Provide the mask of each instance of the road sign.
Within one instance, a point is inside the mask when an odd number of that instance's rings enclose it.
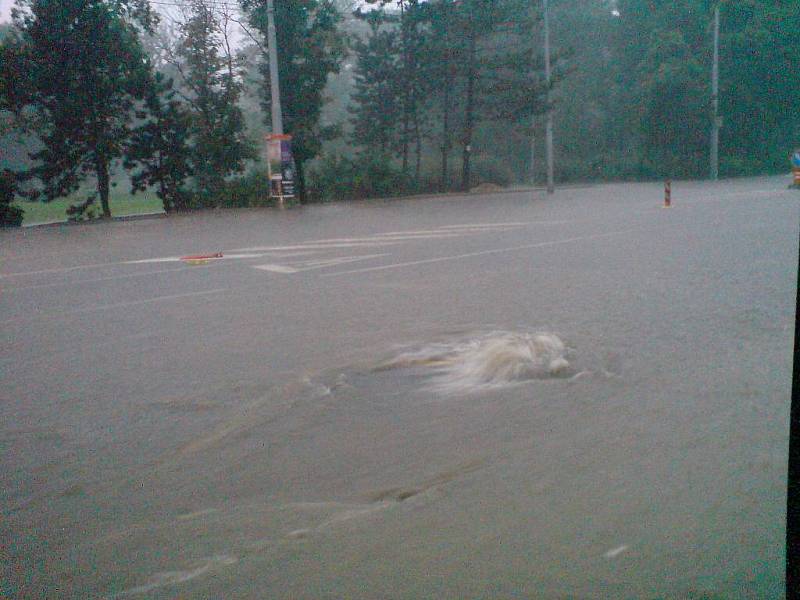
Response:
[[[800,169],[800,149],[796,149],[793,153],[791,157],[792,166],[796,169]]]

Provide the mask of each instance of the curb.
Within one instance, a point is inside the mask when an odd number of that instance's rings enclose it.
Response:
[[[89,220],[75,221],[61,220],[27,224],[22,224],[21,229],[50,228],[55,227],[68,226],[91,225],[112,222],[118,222],[133,221],[158,218],[164,218],[168,215],[162,211],[160,212],[154,212],[117,216],[113,216],[109,219],[98,218]]]
[[[509,194],[531,192],[546,192],[546,186],[527,186],[510,189],[504,188],[492,191],[464,191],[408,195],[390,196],[375,198],[354,199],[346,200],[338,200],[326,202],[322,202],[319,204],[328,204],[352,202],[377,202],[393,200],[440,199],[438,198],[461,197],[476,197],[482,195],[490,195]],[[555,190],[581,189],[593,187],[598,184],[569,184],[557,186]]]
[[[479,191],[453,192],[392,196],[380,198],[370,198],[359,200],[351,200],[335,201],[330,203],[351,202],[377,202],[397,200],[444,199],[454,197],[476,197],[482,195],[494,195],[533,192],[546,192],[546,187],[541,186],[532,187],[528,186],[510,189],[501,189],[483,192]],[[163,211],[155,212],[116,216],[106,219],[100,218],[88,220],[76,221],[61,220],[27,224],[23,224],[19,229],[26,229],[49,228],[66,226],[93,225],[114,222],[134,221],[167,217],[167,213]],[[580,189],[590,187],[594,184],[568,184],[559,186],[555,189]],[[248,207],[252,208],[274,208],[272,207]]]

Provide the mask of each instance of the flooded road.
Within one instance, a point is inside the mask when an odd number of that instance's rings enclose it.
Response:
[[[559,191],[553,198],[526,193],[314,207],[283,213],[248,211],[0,234],[0,326],[4,340],[0,413],[3,593],[20,598],[323,598],[689,597],[783,598],[786,471],[799,216],[797,192],[786,190],[784,177],[673,185],[673,209],[662,209],[659,185],[612,185]],[[195,266],[180,262],[182,255],[220,251],[224,257]]]

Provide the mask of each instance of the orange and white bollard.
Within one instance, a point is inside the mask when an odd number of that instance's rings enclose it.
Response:
[[[666,179],[664,190],[664,208],[669,208],[671,205],[671,181]]]

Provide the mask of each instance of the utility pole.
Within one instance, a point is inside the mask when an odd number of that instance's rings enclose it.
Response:
[[[550,105],[550,92],[551,78],[550,53],[548,0],[543,0],[544,18],[544,40],[546,88],[546,101],[548,105],[546,119],[546,149],[547,171],[547,193],[550,194],[554,193],[553,169],[553,124],[552,111]]]
[[[719,5],[716,5],[714,13],[714,40],[713,53],[712,76],[712,118],[710,148],[710,178],[715,181],[718,179],[718,164],[719,124],[718,109],[719,102],[718,95],[719,55],[719,34],[720,12]]]
[[[535,186],[536,181],[535,170],[536,159],[535,136],[535,125],[536,123],[535,114],[532,114],[531,131],[530,161],[530,182],[531,186]]]
[[[535,108],[535,92],[531,99],[531,105],[532,109],[531,116],[530,152],[529,182],[532,187],[535,186],[536,180],[535,167],[536,163],[535,132],[536,119]],[[536,75],[535,68],[537,55],[536,44],[533,44],[531,54],[531,79],[535,83]],[[531,23],[536,24],[536,6],[533,2],[531,4],[530,13]],[[535,90],[535,86],[532,88]]]
[[[267,0],[267,15],[268,23],[267,36],[269,59],[269,69],[271,92],[271,111],[272,133],[278,135],[283,134],[282,113],[281,106],[278,70],[278,59],[276,33],[273,0]]]

